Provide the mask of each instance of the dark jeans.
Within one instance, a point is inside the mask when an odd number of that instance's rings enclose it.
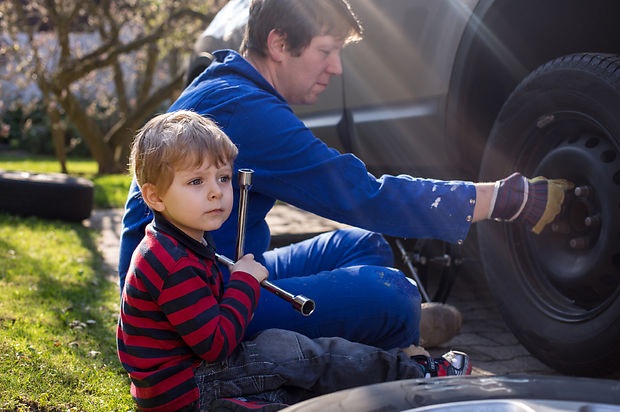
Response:
[[[241,344],[226,361],[219,363],[202,363],[195,371],[195,377],[200,393],[200,411],[208,411],[211,404],[217,398],[257,395],[267,401],[291,404],[316,396],[352,387],[400,379],[423,377],[422,369],[417,363],[409,358],[401,351],[394,349],[387,351],[374,347],[348,341],[341,338],[321,338],[311,339],[291,331],[276,329],[268,329]]]

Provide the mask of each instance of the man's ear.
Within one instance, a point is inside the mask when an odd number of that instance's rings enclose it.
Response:
[[[156,186],[150,183],[146,183],[142,185],[141,190],[142,196],[147,205],[152,209],[159,212],[163,212],[165,210],[165,206],[157,191]]]
[[[270,57],[277,62],[283,61],[282,60],[286,51],[286,36],[276,29],[272,29],[269,34],[267,40],[267,50]]]

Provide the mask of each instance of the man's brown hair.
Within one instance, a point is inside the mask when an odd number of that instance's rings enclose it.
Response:
[[[180,110],[159,115],[147,122],[138,132],[131,147],[130,164],[131,169],[140,187],[146,183],[153,184],[162,195],[166,192],[174,178],[174,171],[194,167],[199,167],[206,158],[218,166],[228,163],[232,165],[238,153],[238,149],[221,129],[212,121],[194,112],[186,110]]]
[[[301,54],[304,48],[308,46],[313,38],[319,35],[331,35],[347,42],[360,40],[362,35],[362,27],[346,0],[252,0],[245,35],[240,50],[241,54],[255,53],[262,57],[266,57],[267,37],[271,31],[275,30],[285,37],[288,48],[293,56],[297,56]]]

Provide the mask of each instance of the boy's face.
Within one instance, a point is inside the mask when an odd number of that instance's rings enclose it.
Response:
[[[233,202],[233,191],[231,181],[233,171],[231,164],[224,164],[219,167],[206,158],[200,166],[182,170],[176,169],[172,183],[165,194],[158,196],[161,200],[159,211],[174,225],[188,235],[198,241],[202,241],[204,232],[218,229],[226,220],[231,213]]]

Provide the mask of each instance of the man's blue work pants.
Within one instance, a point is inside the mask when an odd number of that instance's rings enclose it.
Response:
[[[363,230],[354,228],[329,232],[293,245],[268,251],[263,256],[270,275],[269,280],[294,295],[301,294],[315,301],[316,307],[314,313],[306,317],[295,311],[289,303],[266,290],[262,290],[258,307],[245,335],[249,338],[259,331],[272,328],[288,329],[301,333],[311,338],[337,336],[353,341],[386,349],[408,347],[411,343],[418,345],[421,297],[417,288],[402,272],[393,268],[393,256],[390,246],[381,235]]]

